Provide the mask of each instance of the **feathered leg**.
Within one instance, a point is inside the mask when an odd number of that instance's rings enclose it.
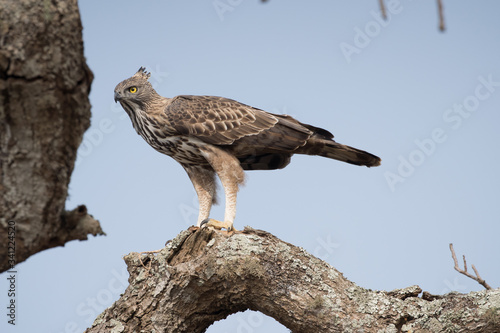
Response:
[[[228,231],[235,230],[233,226],[236,212],[237,193],[240,185],[244,183],[244,177],[245,175],[238,159],[221,149],[214,147],[204,147],[199,149],[217,174],[224,188],[225,196],[225,216],[223,222],[210,219],[207,222],[208,225],[218,229],[224,228],[228,230]]]
[[[190,179],[193,184],[198,197],[199,203],[199,214],[197,222],[197,226],[200,227],[202,222],[209,217],[212,205],[216,203],[216,190],[215,173],[210,167],[196,166],[191,166],[183,165]]]

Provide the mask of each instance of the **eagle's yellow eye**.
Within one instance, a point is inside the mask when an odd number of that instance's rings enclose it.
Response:
[[[128,89],[130,93],[136,93],[137,91],[137,87],[133,86]]]

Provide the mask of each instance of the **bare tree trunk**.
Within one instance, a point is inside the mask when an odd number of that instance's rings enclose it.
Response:
[[[424,292],[423,299],[417,296],[422,292],[418,285],[389,292],[368,290],[355,285],[334,268],[302,249],[285,242],[266,232],[250,229],[230,236],[206,229],[197,230],[193,229],[182,232],[155,255],[142,256],[133,252],[125,257],[129,273],[129,286],[120,299],[98,316],[91,328],[87,329],[86,333],[111,331],[122,332],[204,332],[213,322],[225,318],[230,314],[248,309],[259,311],[274,318],[294,332],[500,332],[500,289],[464,294],[452,293],[442,296],[434,296]]]
[[[50,1],[30,0],[0,0],[0,237],[0,244],[10,245],[0,247],[0,272],[10,268],[14,263],[23,261],[31,255],[45,249],[61,245],[73,239],[87,239],[87,234],[103,234],[99,223],[87,214],[85,205],[68,212],[64,210],[70,176],[73,170],[77,149],[90,122],[90,105],[88,97],[93,76],[86,64],[83,53],[82,28],[76,0],[54,0]]]

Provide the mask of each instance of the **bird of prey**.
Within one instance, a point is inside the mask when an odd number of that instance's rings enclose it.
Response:
[[[227,98],[208,96],[180,95],[173,98],[167,98],[159,95],[148,81],[150,74],[142,66],[133,76],[119,83],[114,90],[114,102],[119,102],[130,118],[135,131],[151,146],[156,150],[171,157],[183,166],[193,184],[199,200],[199,214],[197,222],[198,228],[206,224],[217,229],[235,230],[233,224],[236,213],[236,198],[239,186],[244,182],[244,170],[272,170],[284,168],[289,164],[293,154],[317,155],[357,165],[363,165],[369,167],[380,165],[380,158],[367,152],[334,142],[332,133],[324,129],[299,122],[289,115],[272,114]],[[211,207],[216,201],[216,183],[215,174],[219,177],[225,192],[225,214],[223,222],[209,218]]]

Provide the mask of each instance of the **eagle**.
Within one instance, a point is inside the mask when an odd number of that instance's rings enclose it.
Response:
[[[356,165],[371,167],[380,165],[381,159],[371,153],[335,142],[332,133],[324,129],[303,123],[288,115],[271,113],[227,98],[212,96],[181,95],[171,98],[161,97],[148,80],[151,74],[142,66],[133,76],[119,83],[114,90],[114,101],[119,102],[130,118],[135,131],[154,149],[173,158],[185,169],[197,193],[199,205],[198,227],[209,226],[219,229],[236,230],[233,225],[236,214],[237,193],[245,178],[244,170],[274,170],[286,167],[294,154],[317,155]],[[225,211],[223,222],[209,218],[212,205],[216,203],[216,174],[220,180],[225,192]]]

